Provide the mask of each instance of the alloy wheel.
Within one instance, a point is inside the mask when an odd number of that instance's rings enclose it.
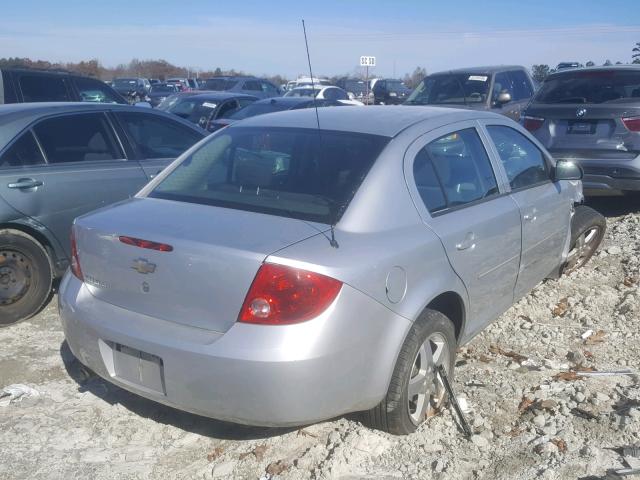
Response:
[[[410,419],[417,426],[427,418],[434,415],[441,407],[445,399],[446,390],[437,372],[437,365],[442,365],[449,374],[451,352],[444,336],[437,332],[430,335],[420,347],[414,360],[408,384],[408,411]]]
[[[583,266],[590,258],[599,244],[599,239],[602,234],[600,226],[593,226],[587,229],[579,235],[568,255],[566,265],[564,271],[566,273],[572,272]]]

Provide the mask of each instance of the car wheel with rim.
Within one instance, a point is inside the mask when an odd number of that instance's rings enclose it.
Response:
[[[49,296],[52,284],[52,268],[46,251],[37,241],[30,236],[22,232],[14,230],[0,230],[0,326],[6,326],[30,317],[40,310]]]
[[[568,274],[584,266],[594,254],[602,241],[606,230],[606,220],[600,213],[589,207],[584,205],[579,205],[575,209],[571,224],[571,241],[570,248],[563,272]]]
[[[435,310],[426,310],[415,322],[405,340],[398,357],[387,394],[380,404],[366,413],[366,422],[375,428],[395,434],[408,434],[414,432],[419,425],[439,411],[447,400],[446,390],[435,370],[438,365],[443,365],[449,377],[452,377],[457,345],[453,323],[444,315]]]

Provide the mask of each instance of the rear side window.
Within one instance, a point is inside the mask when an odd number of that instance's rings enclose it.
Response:
[[[142,159],[159,158],[175,158],[201,139],[201,135],[176,122],[152,114],[125,112],[116,114],[131,140],[134,144]]]
[[[532,142],[519,132],[509,127],[503,126],[488,126],[487,129],[491,138],[495,145],[507,174],[510,185],[512,189],[524,188],[542,183],[550,180],[547,164],[542,153]]]
[[[5,168],[37,165],[46,163],[31,131],[28,131],[21,136],[0,158],[0,169]]]
[[[183,161],[149,196],[154,197],[204,204],[332,224],[338,221],[384,146],[388,141],[387,137],[341,132],[323,131],[320,137],[316,129],[230,127],[218,133]]]
[[[88,78],[78,77],[74,80],[79,93],[81,101],[103,103],[123,103],[123,100],[110,88],[102,82]]]
[[[21,75],[19,78],[19,84],[22,94],[24,102],[39,102],[62,101],[70,101],[71,99],[67,89],[65,79],[56,76],[36,75]]]
[[[543,83],[535,97],[536,102],[549,104],[564,103],[572,103],[576,104],[587,103],[623,103],[631,101],[636,102],[640,101],[640,71],[587,70],[583,71],[578,70],[551,76]]]
[[[489,158],[475,129],[470,128],[440,137],[424,147],[415,158],[413,168],[414,178],[419,193],[428,210],[432,213],[467,204],[489,197],[498,193],[498,187]]]
[[[44,120],[34,127],[34,131],[43,149],[49,163],[61,163],[95,161],[104,161],[122,159],[123,155],[118,147],[112,130],[105,116],[100,113],[69,115]]]

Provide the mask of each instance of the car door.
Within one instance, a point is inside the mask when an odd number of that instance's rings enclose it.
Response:
[[[537,284],[558,269],[562,262],[568,246],[573,200],[570,189],[562,182],[552,182],[552,162],[539,147],[518,126],[511,123],[502,123],[498,121],[482,121],[492,143],[491,147],[500,160],[501,166],[510,190],[510,196],[518,205],[522,221],[522,252],[517,283],[514,297],[519,298],[526,294]]]
[[[148,179],[153,178],[182,153],[205,136],[205,132],[185,125],[178,121],[150,111],[135,112],[131,111],[114,112],[117,123],[121,127],[133,150],[133,155],[140,163]]]
[[[476,121],[467,121],[438,129],[423,136],[409,148],[405,156],[405,176],[416,205],[425,223],[440,239],[453,269],[466,286],[469,298],[469,327],[471,332],[477,332],[511,305],[520,261],[521,237],[521,222],[518,207],[500,182],[496,172],[495,160],[491,160],[476,127]]]
[[[34,219],[49,229],[62,245],[69,256],[69,227],[76,217],[106,205],[125,199],[134,194],[147,182],[139,163],[126,160],[119,141],[104,111],[58,115],[39,121],[13,141],[0,158],[0,192],[7,203],[24,215]]]

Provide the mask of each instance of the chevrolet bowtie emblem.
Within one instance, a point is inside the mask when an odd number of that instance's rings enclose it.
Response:
[[[143,258],[135,259],[131,267],[131,268],[141,274],[147,274],[154,273],[156,268],[156,264],[150,262]]]

